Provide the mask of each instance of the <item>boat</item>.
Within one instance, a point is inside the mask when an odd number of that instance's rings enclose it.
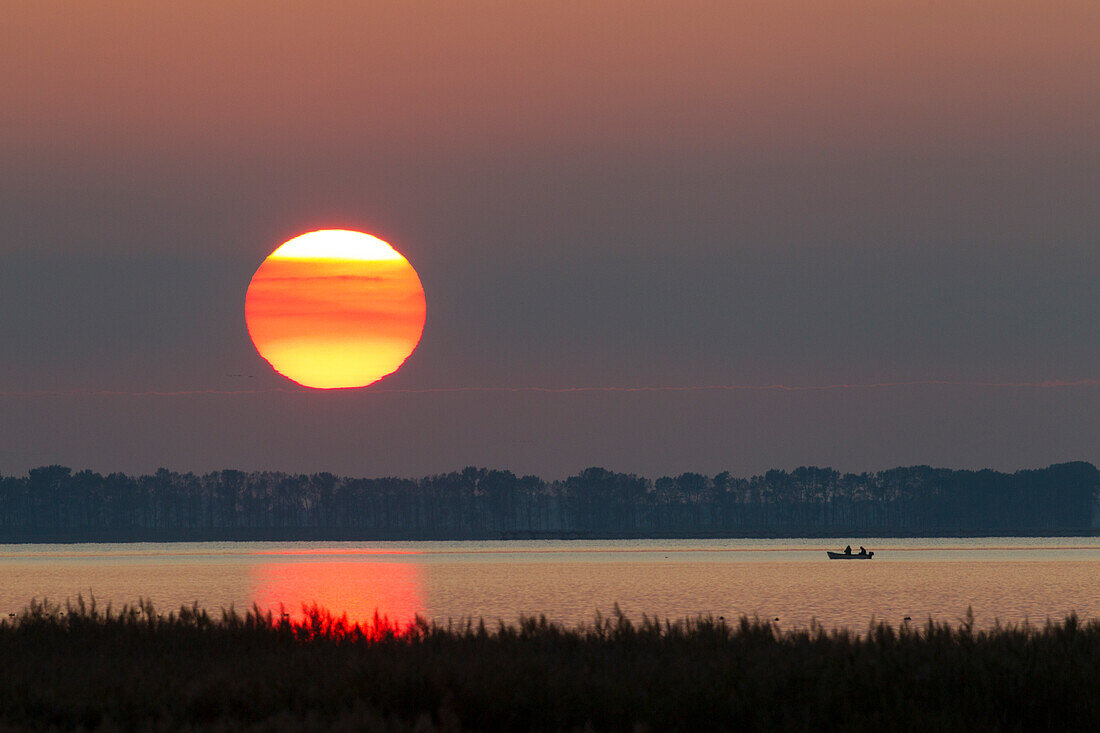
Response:
[[[827,551],[827,554],[830,559],[871,559],[874,554],[873,550],[865,553],[850,553]]]

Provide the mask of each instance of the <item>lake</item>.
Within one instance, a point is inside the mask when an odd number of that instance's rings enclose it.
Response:
[[[900,539],[859,540],[877,553],[872,561],[829,561],[825,549],[838,549],[835,540],[785,539],[438,542],[248,542],[33,545],[0,545],[0,612],[17,613],[33,598],[64,602],[80,594],[117,607],[145,597],[163,612],[196,601],[206,609],[263,607],[300,614],[302,604],[315,602],[354,620],[369,620],[376,611],[402,623],[418,615],[440,621],[467,617],[512,620],[537,613],[570,624],[591,621],[598,610],[608,614],[616,602],[628,616],[680,617],[707,614],[732,618],[743,614],[778,620],[782,628],[805,627],[814,619],[827,626],[863,630],[873,618],[899,624],[908,615],[918,624],[929,617],[954,623],[972,606],[979,626],[1001,622],[1042,622],[1075,611],[1084,618],[1100,618],[1100,537]]]

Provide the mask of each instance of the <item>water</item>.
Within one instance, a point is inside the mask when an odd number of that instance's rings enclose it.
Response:
[[[930,617],[955,623],[972,605],[979,627],[1001,622],[1043,622],[1075,610],[1083,618],[1100,618],[1100,538],[869,539],[860,541],[877,552],[873,561],[829,561],[824,554],[836,544],[820,539],[637,541],[388,542],[368,543],[217,543],[0,545],[0,613],[18,612],[33,598],[63,601],[80,593],[117,606],[145,597],[164,611],[195,602],[209,609],[283,606],[297,616],[303,603],[316,603],[356,620],[369,620],[376,611],[402,623],[418,615],[442,621],[467,617],[510,620],[537,613],[567,623],[591,622],[597,610],[608,613],[616,602],[632,618],[646,614],[674,618],[704,614],[733,618],[743,614],[778,620],[782,628],[805,627],[815,618],[826,626],[863,630],[873,618],[898,624],[908,615],[918,624]]]

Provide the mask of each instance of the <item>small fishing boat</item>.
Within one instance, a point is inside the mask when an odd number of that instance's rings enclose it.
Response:
[[[852,560],[859,559],[871,559],[875,553],[872,550],[864,553],[850,553],[827,551],[827,554],[830,559],[848,559]]]

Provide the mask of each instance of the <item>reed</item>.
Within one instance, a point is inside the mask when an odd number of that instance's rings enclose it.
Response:
[[[306,608],[301,619],[261,610],[209,612],[195,605],[160,614],[148,601],[112,610],[80,598],[64,606],[36,601],[14,618],[0,621],[0,728],[60,729],[457,730],[913,730],[935,725],[944,730],[1084,730],[1100,728],[1100,621],[1084,622],[1072,615],[1058,622],[975,629],[971,613],[957,623],[875,624],[862,633],[821,628],[783,631],[768,621],[748,618],[630,619],[618,610],[579,627],[566,627],[539,616],[510,624],[467,620],[436,623],[421,619],[403,628],[382,617],[356,625],[319,607]]]

